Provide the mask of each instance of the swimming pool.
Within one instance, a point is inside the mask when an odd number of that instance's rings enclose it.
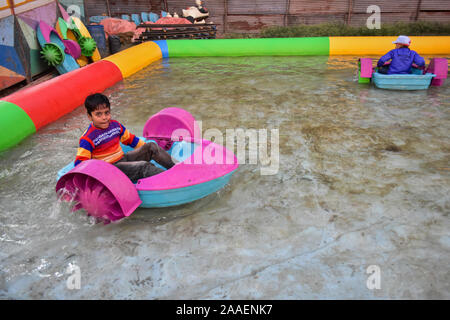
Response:
[[[139,209],[119,224],[95,224],[83,215],[70,213],[70,207],[57,202],[54,190],[57,171],[74,158],[79,137],[88,125],[84,109],[80,108],[48,125],[13,148],[0,154],[0,242],[0,298],[61,299],[122,298],[145,299],[204,299],[413,298],[450,298],[447,286],[450,238],[448,234],[449,190],[449,84],[422,92],[388,92],[356,83],[357,57],[319,57],[234,57],[175,59],[158,61],[105,91],[111,100],[113,116],[139,136],[148,117],[165,107],[179,107],[187,110],[203,123],[203,129],[216,128],[223,132],[228,128],[261,129],[279,129],[280,167],[276,175],[260,175],[260,165],[242,164],[225,188],[203,199],[179,207],[158,209]],[[81,289],[69,290],[66,284],[68,263],[80,266]],[[369,290],[366,285],[369,265],[378,265],[381,271],[381,289]]]

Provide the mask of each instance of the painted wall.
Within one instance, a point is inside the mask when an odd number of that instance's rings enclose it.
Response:
[[[20,30],[18,30],[23,36],[21,42],[24,48],[25,58],[24,64],[27,71],[28,80],[37,75],[47,70],[49,67],[40,57],[40,51],[41,49],[36,36],[36,29],[40,21],[43,20],[48,24],[54,26],[58,17],[57,10],[57,6],[55,1],[46,4],[47,1],[42,1],[43,5],[21,13],[17,14],[16,15],[17,24]]]
[[[18,42],[15,36],[15,18],[12,14],[0,20],[0,89],[8,87],[24,80],[25,80],[25,69],[21,58],[18,53],[22,51]]]
[[[0,90],[4,89],[8,87],[23,81],[31,81],[33,77],[49,69],[47,63],[41,59],[40,54],[41,49],[37,40],[36,31],[39,21],[43,20],[48,24],[54,26],[58,17],[61,16],[55,0],[9,0],[0,0]]]

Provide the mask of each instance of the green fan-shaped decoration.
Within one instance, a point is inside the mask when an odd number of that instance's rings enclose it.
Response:
[[[42,58],[49,64],[47,65],[55,66],[59,65],[63,62],[65,58],[65,54],[63,50],[57,44],[53,43],[46,43],[40,52],[42,56]]]
[[[85,37],[80,37],[82,38],[78,39],[78,42],[80,46],[82,55],[88,57],[92,56],[96,48],[97,48],[96,43],[94,39]]]

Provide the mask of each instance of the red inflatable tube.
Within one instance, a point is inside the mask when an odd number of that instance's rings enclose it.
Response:
[[[40,84],[17,92],[1,99],[15,104],[24,110],[34,123],[36,130],[52,122],[83,104],[87,95],[97,92],[101,92],[122,79],[122,74],[119,68],[113,62],[102,60],[62,75]]]

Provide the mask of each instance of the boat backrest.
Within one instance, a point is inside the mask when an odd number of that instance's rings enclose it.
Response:
[[[200,138],[195,135],[201,135],[199,127],[193,116],[186,110],[179,108],[171,107],[173,108],[166,108],[160,111],[156,114],[150,117],[144,126],[143,132],[143,136],[148,139],[167,140],[179,141],[184,140],[187,138]]]
[[[432,58],[428,67],[427,72],[432,73],[436,75],[435,79],[445,79],[447,78],[448,70],[448,63],[447,59],[443,58]]]
[[[361,58],[359,59],[360,63],[360,72],[361,70],[360,76],[363,78],[371,78],[373,73],[372,60],[371,58]]]

